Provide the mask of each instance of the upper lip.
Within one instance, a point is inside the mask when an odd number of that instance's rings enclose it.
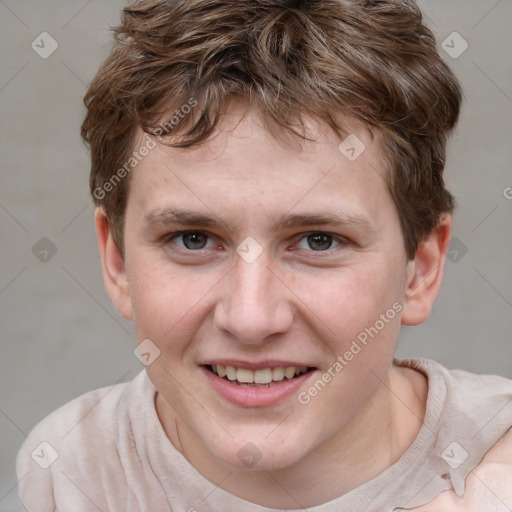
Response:
[[[213,360],[208,360],[200,364],[203,366],[220,364],[224,366],[230,366],[238,368],[254,370],[270,368],[287,367],[305,367],[312,368],[314,367],[310,364],[294,361],[272,360],[265,360],[257,362],[252,362],[233,359],[217,359]]]

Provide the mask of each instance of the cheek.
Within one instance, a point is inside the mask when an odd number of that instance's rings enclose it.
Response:
[[[208,297],[208,293],[215,286],[216,280],[208,274],[179,269],[172,269],[162,264],[152,264],[148,261],[135,261],[132,267],[130,289],[134,313],[134,321],[138,340],[146,338],[152,339],[156,344],[163,347],[165,341],[172,337],[174,347],[178,348],[181,340],[202,315]]]
[[[309,287],[314,293],[310,292],[307,303],[309,312],[304,312],[315,327],[316,334],[322,341],[326,357],[322,373],[303,399],[307,401],[321,391],[325,394],[323,399],[317,402],[317,407],[331,407],[334,402],[344,417],[350,417],[359,404],[366,402],[379,386],[393,360],[400,329],[400,313],[402,309],[400,291],[400,279],[384,263],[357,267],[333,273],[329,280],[316,280],[316,286],[312,287],[312,281]],[[328,381],[328,385],[321,384],[322,377]],[[336,417],[332,420],[337,422],[342,420]]]
[[[297,286],[294,290],[303,301],[306,306],[305,311],[310,310],[309,317],[317,317],[316,324],[322,325],[330,335],[326,337],[335,339],[342,343],[348,339],[356,336],[359,332],[372,325],[396,302],[401,300],[399,280],[386,265],[367,264],[359,265],[333,272],[327,277],[318,276],[294,280]]]

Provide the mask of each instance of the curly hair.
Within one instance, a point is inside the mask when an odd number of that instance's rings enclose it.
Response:
[[[298,137],[307,138],[303,128],[305,116],[317,119],[340,135],[344,134],[342,112],[358,119],[381,135],[388,187],[398,212],[408,257],[413,258],[418,246],[438,224],[440,215],[454,211],[454,197],[446,190],[443,177],[447,139],[458,120],[462,96],[459,83],[438,52],[434,35],[423,23],[421,11],[413,0],[136,0],[123,10],[121,24],[113,29],[114,44],[111,52],[96,74],[84,99],[87,111],[81,132],[91,154],[90,188],[96,205],[104,206],[115,242],[123,253],[124,216],[129,190],[129,176],[112,186],[112,179],[123,166],[127,175],[126,163],[132,156],[137,130],[142,129],[150,137],[173,147],[192,148],[209,139],[232,100],[245,99],[275,126]],[[162,124],[161,118],[181,111],[178,122]],[[182,107],[192,102],[194,106],[191,115],[183,115]]]

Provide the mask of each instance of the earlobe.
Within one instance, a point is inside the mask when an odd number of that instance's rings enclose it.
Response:
[[[105,288],[112,301],[121,315],[129,320],[133,319],[133,314],[130,294],[124,259],[119,249],[113,239],[106,214],[103,207],[97,207],[95,213],[95,223],[98,243],[101,259]]]
[[[427,238],[420,243],[414,259],[409,262],[407,270],[407,283],[402,323],[406,325],[418,325],[428,319],[441,285],[444,266],[451,236],[452,222],[451,215],[445,214],[441,217],[438,225]]]

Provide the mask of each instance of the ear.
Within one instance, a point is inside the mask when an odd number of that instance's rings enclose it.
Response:
[[[440,219],[439,224],[425,240],[421,242],[417,250],[414,260],[409,261],[407,272],[407,286],[402,317],[402,323],[406,325],[418,325],[428,319],[441,285],[444,266],[450,242],[452,227],[452,217],[448,214],[443,214]]]
[[[129,285],[125,268],[125,264],[121,252],[114,241],[112,235],[108,222],[107,216],[103,207],[97,207],[95,211],[95,223],[98,243],[102,265],[103,277],[106,291],[117,309],[122,316],[130,320],[134,318],[129,290]]]

